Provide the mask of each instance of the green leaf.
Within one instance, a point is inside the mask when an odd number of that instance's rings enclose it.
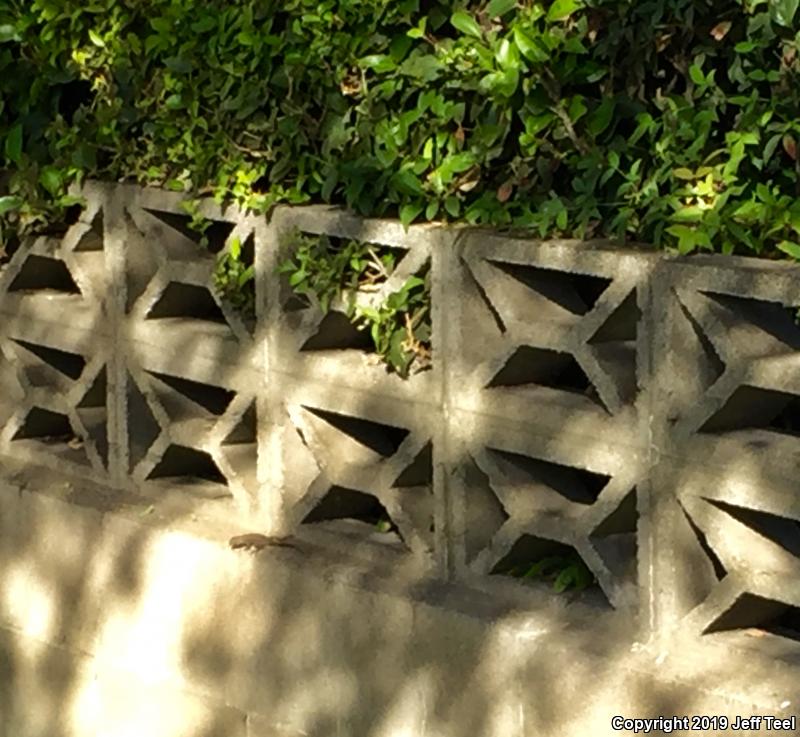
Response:
[[[0,44],[10,42],[12,41],[17,42],[21,40],[21,38],[15,26],[8,24],[0,24]]]
[[[424,194],[424,190],[417,176],[410,169],[405,169],[397,172],[390,179],[391,184],[399,191],[405,194]]]
[[[487,8],[487,12],[490,18],[502,16],[509,12],[516,7],[517,0],[491,0]]]
[[[450,21],[453,26],[463,34],[470,35],[480,39],[482,36],[480,27],[471,14],[459,9],[451,15]]]
[[[691,253],[697,246],[696,230],[688,226],[676,224],[668,227],[665,231],[678,238],[678,250],[681,255],[685,255]]]
[[[537,63],[545,62],[550,58],[548,53],[541,47],[536,42],[529,34],[522,30],[519,26],[515,26],[513,30],[514,41],[520,52],[530,61]]]
[[[591,134],[596,137],[605,131],[611,123],[615,107],[615,100],[611,96],[603,99],[599,107],[593,111],[587,120],[587,127]]]
[[[452,217],[458,217],[460,210],[460,202],[457,197],[451,195],[446,198],[444,204],[446,212]]]
[[[512,44],[508,39],[504,39],[501,43],[496,54],[496,58],[502,69],[509,70],[517,70],[520,62],[519,52],[516,45]]]
[[[400,209],[399,214],[400,220],[403,228],[407,230],[409,225],[420,215],[424,209],[424,205],[422,204],[412,202],[402,206]]]
[[[573,581],[574,567],[569,567],[560,571],[554,582],[553,587],[557,593],[561,593],[566,590]]]
[[[255,266],[251,265],[244,270],[238,277],[238,285],[240,288],[246,284],[246,283],[254,278],[254,267]]]
[[[88,34],[90,39],[93,44],[101,48],[104,48],[106,44],[102,37],[93,30],[89,28]]]
[[[6,156],[11,162],[19,164],[22,154],[23,132],[21,124],[17,124],[11,129],[6,138],[5,143],[5,152]]]
[[[403,74],[420,79],[427,82],[435,80],[443,69],[443,65],[433,54],[421,53],[412,53],[400,66],[399,71]]]
[[[575,95],[571,101],[567,112],[570,119],[574,124],[586,113],[588,109],[581,96]]]
[[[63,181],[61,171],[54,167],[48,166],[43,169],[40,174],[39,180],[42,185],[50,194],[55,195],[61,189]]]
[[[486,75],[482,78],[479,84],[479,89],[484,92],[496,94],[502,97],[511,97],[515,92],[517,88],[519,80],[519,75],[516,69],[512,68],[501,72],[493,72]]]
[[[203,33],[216,27],[217,23],[216,19],[213,16],[209,15],[191,24],[190,29],[196,33]]]
[[[706,79],[700,67],[696,64],[692,64],[689,69],[689,75],[691,79],[696,85],[700,86],[704,86],[706,83]]]
[[[682,180],[690,181],[696,178],[695,172],[687,168],[683,167],[679,167],[672,170],[672,173],[675,178]]]
[[[22,199],[17,196],[0,196],[0,216],[10,211],[18,209],[22,203]]]
[[[236,237],[231,240],[229,248],[230,255],[234,260],[238,260],[240,256],[241,250],[241,242],[240,238]]]
[[[583,5],[579,0],[554,0],[547,13],[546,19],[549,21],[559,21],[567,18]]]
[[[672,217],[672,221],[687,223],[685,222],[694,223],[699,222],[703,219],[704,213],[707,211],[697,205],[689,205],[678,208],[673,214]]]
[[[770,0],[770,14],[773,20],[780,25],[787,28],[792,28],[794,18],[800,5],[800,0]]]
[[[415,288],[425,285],[424,279],[417,276],[410,276],[403,285],[402,289],[407,292],[408,292]]]
[[[391,56],[383,54],[374,54],[363,57],[359,60],[359,64],[366,68],[371,69],[377,73],[383,73],[393,71],[397,65],[395,61]]]
[[[406,352],[402,345],[405,340],[405,334],[404,330],[398,330],[392,334],[387,357],[393,367],[399,375],[404,376],[406,375],[410,364],[413,359],[413,354]]]
[[[800,261],[800,244],[793,242],[784,240],[777,244],[776,248],[797,260]]]

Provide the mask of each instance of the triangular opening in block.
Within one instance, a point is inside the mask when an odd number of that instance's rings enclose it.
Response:
[[[104,246],[104,229],[103,210],[100,209],[93,219],[90,227],[81,237],[74,249],[76,253],[93,252],[99,252],[103,250]]]
[[[432,484],[433,480],[433,468],[432,443],[428,442],[420,451],[416,456],[413,462],[400,473],[392,485],[395,487],[405,487],[428,486]]]
[[[19,237],[14,234],[9,234],[8,236],[4,236],[3,248],[0,248],[0,266],[4,265],[10,261],[14,255],[19,249],[22,243]]]
[[[521,582],[547,581],[557,592],[572,590],[580,591],[596,584],[595,576],[573,547],[556,541],[524,534],[514,544],[509,551],[492,569],[491,574],[513,577]]]
[[[81,295],[80,290],[63,261],[53,258],[32,254],[27,258],[19,272],[12,282],[9,288],[9,292],[40,290],[50,290],[70,294]]]
[[[715,433],[746,429],[764,429],[785,435],[800,436],[800,397],[794,394],[745,385],[741,385],[732,393],[723,406],[707,419],[699,431],[705,433]]]
[[[406,249],[388,245],[362,241],[354,238],[349,238],[325,234],[313,234],[303,231],[300,236],[309,239],[317,239],[320,251],[327,254],[340,253],[356,241],[360,246],[358,258],[362,263],[366,282],[372,284],[381,284],[395,272],[408,253]]]
[[[486,448],[502,475],[496,479],[490,474],[490,478],[493,483],[520,487],[531,486],[545,487],[571,502],[587,505],[593,504],[609,481],[609,476],[586,470],[499,449]]]
[[[209,252],[216,254],[221,251],[236,224],[223,221],[212,220],[203,232],[190,227],[191,217],[187,215],[148,208],[144,207],[145,211],[199,246],[204,235],[207,239]]]
[[[487,388],[517,386],[531,384],[583,395],[600,405],[595,388],[572,354],[548,349],[521,346],[516,349],[503,366],[487,384]]]
[[[703,634],[740,630],[755,638],[770,634],[794,641],[800,642],[800,609],[785,603],[756,595],[748,592],[743,592],[730,607],[721,614],[704,630]]]
[[[236,392],[218,386],[202,383],[184,378],[152,371],[146,372],[154,377],[185,399],[217,416],[223,415],[236,395]],[[171,398],[170,394],[159,390],[158,384],[154,383],[153,388],[159,395],[160,400],[167,411],[172,414],[167,406]],[[180,414],[181,407],[177,407],[175,414]]]
[[[343,251],[347,250],[350,254],[350,259],[335,278],[340,281],[343,288],[376,289],[394,273],[408,254],[408,250],[398,247],[361,241],[357,239],[302,231],[296,232],[293,237],[294,259],[295,264],[297,253],[301,250],[310,252],[312,259],[330,259],[332,254],[340,254],[337,258],[344,259]],[[291,295],[283,306],[284,310],[291,312],[309,307],[309,303],[303,295],[296,294],[290,289]],[[284,283],[288,285],[291,273],[286,275]],[[350,248],[351,244],[357,244],[357,248]]]
[[[257,442],[257,413],[256,404],[254,400],[230,432],[223,441],[221,445],[253,444]]]
[[[304,519],[302,524],[315,524],[340,520],[351,520],[364,524],[363,533],[382,533],[388,539],[394,538],[400,542],[404,542],[398,528],[389,515],[386,509],[374,495],[360,491],[338,486],[332,486],[328,492]]]
[[[105,408],[107,400],[107,375],[105,365],[97,374],[91,385],[77,405],[78,409],[90,409]]]
[[[87,392],[76,406],[76,411],[90,438],[94,443],[105,465],[107,465],[108,457],[107,412],[107,376],[106,369],[104,366],[98,373]]]
[[[463,536],[467,560],[471,561],[486,547],[494,536],[509,519],[509,514],[492,488],[488,477],[471,456],[467,456],[459,470],[457,481],[458,487],[469,490],[464,496],[464,525]]]
[[[387,458],[395,454],[410,432],[406,429],[383,424],[365,419],[310,407],[303,406],[305,410],[323,420],[329,425],[375,453]]]
[[[677,301],[682,313],[692,329],[691,335],[685,331],[683,336],[687,343],[692,339],[695,343],[692,354],[696,363],[695,369],[706,388],[712,385],[724,372],[726,367],[717,352],[712,342],[706,334],[698,321],[679,299]],[[689,349],[690,345],[685,347]]]
[[[159,263],[155,253],[159,248],[150,235],[141,231],[136,219],[131,215],[130,209],[124,208],[122,215],[122,221],[125,227],[126,240],[125,259],[126,259],[124,272],[126,291],[126,311],[130,311],[134,304],[143,294],[158,270]]]
[[[590,275],[574,273],[530,265],[517,264],[493,260],[488,260],[491,265],[507,274],[556,305],[575,315],[583,315],[591,310],[611,283],[612,279]]]
[[[251,231],[240,245],[238,261],[230,260],[230,253],[223,260],[218,260],[214,275],[214,292],[220,300],[223,312],[241,321],[250,334],[254,335],[256,319],[256,280],[254,276],[255,242],[254,235]],[[249,269],[250,278],[244,279]]]
[[[196,449],[171,443],[167,448],[162,457],[147,477],[148,479],[179,478],[195,479],[223,485],[227,485],[227,481],[209,453]]]
[[[597,330],[589,341],[592,345],[611,342],[635,342],[637,335],[637,328],[642,314],[637,304],[636,291],[632,290],[601,326]]]
[[[27,415],[22,425],[13,436],[12,440],[35,440],[46,445],[65,460],[86,465],[90,464],[84,448],[82,439],[77,437],[67,415],[38,407],[33,407]]]
[[[208,288],[179,282],[170,282],[148,313],[147,319],[178,318],[191,318],[228,325],[224,315]]]
[[[609,570],[616,578],[635,578],[637,559],[637,526],[638,522],[637,499],[637,491],[635,487],[626,494],[617,507],[598,524],[589,537],[593,546]]]
[[[129,467],[131,472],[145,456],[161,433],[161,428],[152,411],[145,397],[133,379],[128,374],[127,387],[128,441],[130,450]]]
[[[733,296],[708,291],[702,294],[740,320],[751,324],[761,331],[776,339],[775,348],[781,353],[785,347],[794,350],[800,350],[800,326],[782,304],[775,302]]]
[[[12,339],[18,344],[53,369],[73,380],[77,380],[81,375],[87,362],[81,355],[18,339]],[[34,385],[38,385],[35,375],[28,376]]]
[[[367,330],[358,330],[344,313],[332,310],[325,315],[319,325],[315,334],[310,337],[301,347],[301,351],[309,351],[339,349],[356,349],[368,352],[374,350],[374,346]]]
[[[33,407],[27,415],[23,424],[14,435],[13,440],[32,438],[66,442],[74,437],[74,433],[71,424],[67,415],[38,407]]]
[[[635,342],[613,342],[597,344],[591,347],[592,354],[602,370],[614,383],[618,392],[620,400],[624,403],[630,403],[634,401],[638,392],[637,373],[636,346]]]
[[[634,399],[637,391],[636,370],[636,348],[637,326],[642,314],[636,303],[636,291],[632,290],[629,294],[600,327],[588,342],[592,349],[592,353],[603,371],[614,381],[622,401],[629,402]]]
[[[710,564],[715,580],[720,581],[727,575],[727,571],[724,566],[721,560],[709,543],[706,535],[695,522],[689,513],[681,506],[683,514],[695,538],[700,549]]]
[[[762,536],[770,540],[794,556],[800,557],[800,522],[790,518],[754,509],[747,508],[727,503],[719,500],[706,498],[705,501],[724,512]]]
[[[465,314],[474,319],[479,319],[479,314],[485,314],[491,318],[501,334],[506,333],[506,326],[500,314],[489,298],[484,288],[475,276],[472,270],[468,265],[466,261],[462,257],[461,264],[467,277],[467,281],[474,290],[467,288],[465,291],[464,300]],[[478,301],[471,297],[475,292],[478,296]]]

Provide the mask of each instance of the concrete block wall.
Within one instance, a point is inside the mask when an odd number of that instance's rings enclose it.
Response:
[[[515,679],[544,669],[541,652],[585,654],[607,637],[601,658],[622,670],[608,697],[655,716],[667,708],[720,709],[716,697],[785,716],[800,702],[796,666],[800,652],[800,513],[796,482],[800,460],[800,332],[792,309],[800,305],[800,267],[739,258],[672,258],[642,246],[622,250],[606,242],[538,241],[480,230],[364,220],[328,207],[279,207],[268,220],[205,203],[210,248],[201,248],[176,193],[88,182],[81,191],[88,205],[62,238],[42,237],[24,245],[0,271],[0,466],[24,499],[26,467],[69,479],[63,501],[114,516],[133,509],[136,523],[165,519],[164,536],[177,518],[202,521],[204,535],[255,531],[295,537],[311,548],[324,580],[362,580],[361,566],[374,566],[397,587],[378,609],[410,614],[406,624],[382,635],[390,647],[428,638],[437,675],[433,689],[466,687],[448,668],[447,636],[490,631],[489,619],[516,642],[536,640],[545,650],[523,656],[505,644],[514,675],[505,674],[496,734],[577,734],[594,725],[574,718],[564,692],[548,706],[526,696]],[[299,304],[279,270],[297,232],[363,241],[401,254],[395,273],[368,300],[381,299],[415,273],[431,272],[432,367],[404,381],[374,361],[336,303],[326,315],[315,302]],[[549,585],[499,575],[506,563],[575,550],[597,580],[587,592],[557,595]],[[236,239],[255,268],[255,316],[241,316],[213,288],[215,257]],[[226,693],[219,719],[243,720],[285,734],[376,734],[356,719],[313,729],[295,712],[270,719],[257,704]],[[538,613],[545,606],[564,627],[507,624],[505,612]],[[253,664],[226,653],[237,685],[250,673],[279,678],[265,663]],[[369,639],[353,636],[355,678],[370,678]],[[209,672],[196,677],[188,669],[172,685],[213,693]],[[437,732],[417,714],[414,734],[469,734],[469,725]],[[0,613],[0,625],[28,638],[23,616]],[[339,594],[322,594],[310,584],[307,599],[340,608]],[[626,702],[631,677],[653,696]],[[364,584],[348,594],[372,607],[373,586]],[[226,589],[211,606],[251,595]],[[703,681],[705,662],[713,662],[719,686]],[[696,698],[666,696],[679,680]],[[593,688],[590,668],[570,688]],[[292,577],[313,572],[289,557]],[[361,710],[379,709],[380,688]],[[378,532],[377,516],[389,519],[391,532]],[[6,494],[0,517],[16,514]],[[70,639],[33,634],[54,646]],[[279,713],[279,689],[266,697]],[[94,652],[92,638],[75,652]],[[89,547],[93,532],[79,532]]]

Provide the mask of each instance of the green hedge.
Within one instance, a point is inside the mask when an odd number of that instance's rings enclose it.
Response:
[[[34,228],[56,216],[66,184],[79,177],[124,178],[197,193],[211,192],[260,210],[279,202],[330,201],[369,215],[398,214],[405,221],[444,218],[533,229],[543,235],[610,235],[692,250],[800,256],[800,0],[587,0],[455,2],[440,0],[7,0],[0,7],[0,152],[6,173],[0,179],[0,211],[6,233]]]

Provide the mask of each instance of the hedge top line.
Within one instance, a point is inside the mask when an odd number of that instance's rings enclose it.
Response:
[[[698,250],[800,258],[800,17],[798,0],[717,0],[701,4],[687,0],[588,0],[455,2],[406,0],[289,0],[278,8],[247,0],[216,5],[192,0],[13,2],[0,15],[0,92],[2,96],[0,204],[0,237],[29,232],[56,218],[73,201],[65,193],[70,182],[88,177],[132,181],[195,194],[211,193],[263,212],[280,203],[330,202],[370,217],[392,215],[404,222],[444,219],[475,224],[529,229],[540,237],[613,238],[649,242],[687,254]]]

